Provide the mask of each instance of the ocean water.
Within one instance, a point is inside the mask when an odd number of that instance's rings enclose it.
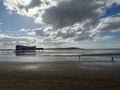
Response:
[[[108,61],[112,58],[110,57],[115,57],[113,58],[117,61],[120,61],[120,51],[119,49],[107,50],[99,50],[101,49],[96,50],[98,49],[92,50],[93,49],[89,50],[78,50],[74,49],[72,50],[50,50],[40,51],[36,51],[36,53],[32,55],[31,54],[25,55],[15,56],[17,55],[13,52],[0,52],[0,61],[4,61],[11,62],[11,61],[18,62],[50,62],[55,61],[53,62],[68,61],[78,61],[79,59],[79,55],[86,55],[93,54],[91,55],[98,54],[103,54],[102,56],[81,56],[80,59],[82,61],[97,61],[95,62],[102,61],[100,62]],[[109,54],[113,54],[111,53],[115,54],[119,54],[117,55],[110,55],[109,57]],[[104,54],[108,54],[108,55],[104,56]]]
[[[104,69],[104,66],[111,66],[120,65],[120,55],[96,56],[81,56],[79,59],[79,55],[92,54],[99,54],[116,53],[120,53],[120,50],[118,49],[114,50],[76,50],[72,49],[74,50],[46,50],[42,52],[43,51],[37,51],[35,55],[25,55],[17,56],[12,52],[0,52],[0,69],[12,69],[31,70],[35,70],[52,71],[67,71],[85,69],[92,69],[97,70]],[[111,61],[111,57],[114,57],[114,62]]]

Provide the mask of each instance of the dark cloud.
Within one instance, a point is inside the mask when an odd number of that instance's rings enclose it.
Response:
[[[41,5],[41,0],[32,0],[28,6],[29,8],[38,7]]]
[[[47,24],[51,24],[52,26],[56,28],[60,28],[72,25],[79,22],[81,23],[87,21],[85,20],[89,20],[90,24],[89,22],[90,25],[95,24],[95,23],[98,19],[98,18],[100,15],[101,11],[98,10],[102,9],[102,5],[101,4],[96,1],[98,0],[85,0],[87,1],[83,0],[70,0],[68,1],[62,1],[56,6],[54,6],[46,10],[42,17],[43,17],[43,21]]]
[[[34,28],[32,32],[35,32],[36,36],[46,37],[50,35],[43,30],[45,29],[39,28],[35,28],[35,30]]]

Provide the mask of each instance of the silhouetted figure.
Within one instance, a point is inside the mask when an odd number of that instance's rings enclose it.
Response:
[[[114,62],[114,57],[112,57],[111,60],[111,62]]]
[[[79,60],[80,62],[80,57],[81,57],[79,54]]]

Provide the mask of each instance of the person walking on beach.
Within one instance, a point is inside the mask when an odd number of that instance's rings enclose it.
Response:
[[[80,54],[79,56],[79,63],[80,61]]]
[[[114,58],[112,56],[111,61],[112,62],[114,62]]]

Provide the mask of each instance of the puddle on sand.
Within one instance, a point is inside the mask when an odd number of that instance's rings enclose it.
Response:
[[[21,69],[26,70],[35,70],[39,69],[39,66],[33,65],[28,65],[21,67]]]
[[[81,69],[86,69],[97,70],[102,70],[103,68],[91,67],[82,66]]]

